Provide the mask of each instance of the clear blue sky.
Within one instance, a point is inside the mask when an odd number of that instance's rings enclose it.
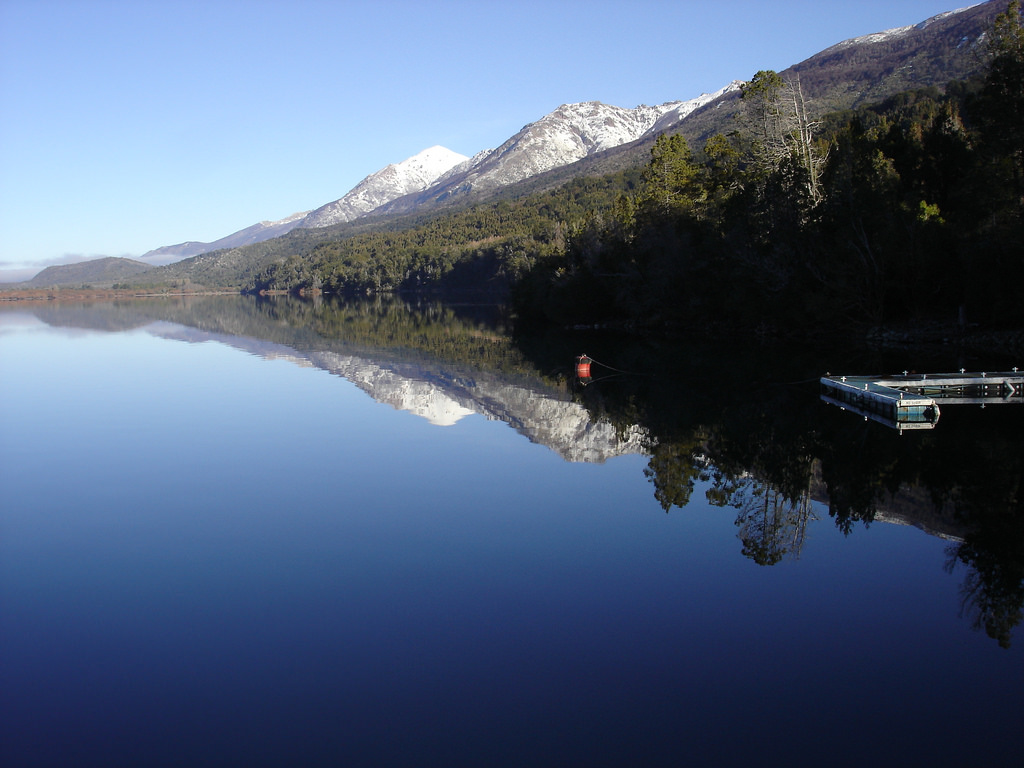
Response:
[[[188,240],[211,241],[261,220],[273,220],[338,199],[366,175],[437,143],[467,155],[496,145],[563,103],[594,100],[625,107],[692,98],[763,69],[781,70],[843,39],[914,23],[944,11],[971,4],[962,0],[775,0],[648,0],[404,1],[332,2],[322,0],[0,0],[0,280],[29,277],[12,271],[100,256],[138,256],[151,249]]]

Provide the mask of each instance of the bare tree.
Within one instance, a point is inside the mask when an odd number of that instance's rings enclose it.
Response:
[[[821,173],[827,159],[827,152],[820,151],[815,140],[815,135],[820,128],[821,121],[811,119],[808,113],[806,100],[797,74],[793,80],[786,81],[784,88],[785,98],[791,109],[791,126],[787,133],[789,146],[799,165],[806,173],[806,182],[808,195],[813,204],[820,202],[823,196],[820,181]]]
[[[786,161],[790,161],[801,171],[808,198],[813,205],[821,201],[823,195],[820,182],[821,173],[828,154],[821,150],[815,138],[821,122],[811,118],[807,102],[798,75],[786,81],[776,71],[762,70],[740,88],[745,110],[746,122],[753,138],[753,155],[759,167],[766,176],[778,171]]]

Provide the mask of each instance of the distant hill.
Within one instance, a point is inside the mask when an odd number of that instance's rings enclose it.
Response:
[[[263,221],[212,242],[189,241],[173,245],[160,247],[143,254],[142,259],[154,266],[170,263],[211,251],[242,246],[281,236],[291,230],[306,216],[306,212],[301,212],[277,221]]]
[[[49,267],[43,270],[32,279],[21,283],[8,284],[7,288],[18,288],[79,287],[86,285],[97,288],[110,286],[115,283],[123,281],[152,269],[151,265],[132,259],[117,257],[107,257],[76,263]]]

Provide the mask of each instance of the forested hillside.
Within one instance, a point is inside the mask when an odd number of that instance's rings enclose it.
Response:
[[[107,257],[77,263],[47,267],[30,280],[20,284],[11,284],[20,288],[48,287],[53,285],[86,286],[94,284],[109,285],[119,280],[139,275],[151,269],[151,265],[132,259],[116,257]]]
[[[635,326],[737,327],[779,330],[865,326],[912,320],[1024,324],[1022,222],[1024,212],[1024,40],[1017,1],[998,17],[988,41],[989,64],[982,79],[903,93],[876,105],[812,120],[798,78],[785,80],[774,72],[760,72],[744,86],[739,131],[709,138],[698,161],[680,135],[660,138],[637,194],[622,195],[610,209],[598,211],[571,232],[563,257],[539,262],[517,291],[525,315],[560,322],[626,322]]]
[[[745,84],[729,127],[692,148],[681,133],[659,137],[645,167],[573,180],[553,190],[530,193],[520,186],[489,202],[449,211],[317,230],[296,230],[281,238],[234,251],[210,254],[160,270],[160,278],[184,285],[230,285],[243,290],[367,294],[387,292],[473,292],[513,298],[522,322],[569,324],[611,323],[639,329],[755,329],[762,332],[863,327],[910,321],[1024,325],[1022,223],[1024,209],[1024,47],[1019,2],[1011,2],[986,36],[982,74],[969,80],[906,91],[875,104],[820,116],[796,67],[783,75],[763,70]]]
[[[601,176],[576,179],[553,191],[531,194],[508,192],[486,203],[396,219],[359,221],[318,229],[297,229],[280,238],[237,249],[203,255],[155,270],[153,274],[141,277],[135,284],[232,287],[247,291],[328,291],[333,293],[366,294],[412,290],[447,292],[458,290],[507,295],[511,285],[538,260],[563,253],[569,224],[610,205],[617,195],[634,189],[641,179],[641,168]]]

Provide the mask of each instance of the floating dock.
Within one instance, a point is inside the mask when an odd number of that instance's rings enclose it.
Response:
[[[820,379],[822,400],[902,431],[906,429],[932,429],[939,421],[940,405],[989,404],[1024,404],[1024,375],[1015,368],[1010,372],[990,372],[943,374],[920,374],[905,372],[901,375],[885,376],[825,376]]]

